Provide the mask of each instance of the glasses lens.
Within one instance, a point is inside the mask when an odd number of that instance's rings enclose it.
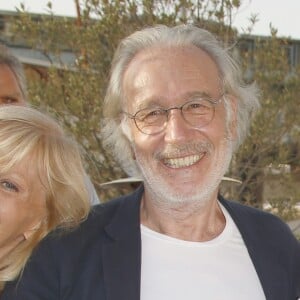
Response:
[[[142,132],[146,134],[155,134],[163,130],[165,122],[166,122],[167,118],[167,113],[165,110],[157,108],[153,109],[147,109],[149,108],[138,111],[135,115],[135,122],[138,129]]]
[[[193,126],[194,127],[199,128],[204,126],[210,123],[214,116],[214,105],[211,101],[204,99],[199,99],[201,100],[196,100],[190,101],[184,104],[182,108],[182,114],[186,122]]]
[[[200,128],[210,123],[213,119],[215,110],[213,102],[207,99],[196,99],[186,103],[181,107],[176,107],[168,109],[156,108],[149,108],[143,109],[137,112],[133,118],[138,129],[142,132],[149,135],[158,133],[164,130],[166,123],[168,120],[168,112],[173,109],[181,109],[183,118],[187,123],[196,128]]]

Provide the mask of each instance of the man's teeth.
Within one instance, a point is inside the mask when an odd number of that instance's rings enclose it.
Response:
[[[192,165],[198,162],[204,155],[203,153],[200,157],[200,155],[193,155],[179,158],[175,158],[165,159],[164,162],[166,165],[172,168],[178,168],[187,167]]]

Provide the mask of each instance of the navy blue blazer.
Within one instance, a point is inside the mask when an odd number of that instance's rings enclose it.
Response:
[[[0,299],[5,300],[140,300],[141,245],[140,224],[139,216],[140,202],[143,191],[142,187],[134,193],[94,207],[88,219],[75,230],[67,234],[55,232],[42,241],[30,260],[20,280],[7,284],[7,285]],[[267,300],[296,300],[300,295],[300,246],[287,226],[277,218],[267,213],[226,200],[220,197],[220,200],[229,212],[240,231],[247,247],[263,288]]]

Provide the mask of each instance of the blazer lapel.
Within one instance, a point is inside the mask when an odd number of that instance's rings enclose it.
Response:
[[[219,197],[220,202],[225,206],[236,224],[242,236],[248,250],[249,254],[257,273],[264,291],[266,299],[278,300],[287,299],[287,295],[284,292],[288,290],[287,283],[288,285],[286,272],[280,263],[282,261],[280,253],[276,245],[269,244],[271,239],[262,232],[264,232],[262,224],[253,219],[253,215],[248,213],[244,207],[236,203],[227,201],[221,197]]]
[[[107,300],[140,300],[140,283],[141,261],[141,247],[140,224],[139,212],[140,208],[140,200],[143,192],[143,188],[139,188],[133,195],[124,198],[110,224],[106,227],[107,239],[103,245],[103,268],[105,288]]]

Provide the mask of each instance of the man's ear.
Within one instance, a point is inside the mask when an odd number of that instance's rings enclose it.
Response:
[[[230,110],[231,112],[229,116],[230,120],[229,118],[227,126],[228,128],[228,132],[231,140],[236,140],[237,138],[237,120],[238,104],[238,100],[236,96],[232,95],[228,94],[230,95],[226,95],[227,102]]]
[[[120,123],[121,129],[122,131],[125,136],[129,141],[130,143],[132,140],[132,134],[128,124],[127,120],[121,120],[121,125]]]
[[[132,137],[132,133],[129,127],[129,125],[127,121],[126,120],[122,120],[120,125],[121,127],[122,132],[129,142],[130,143],[132,143],[133,138]],[[131,155],[134,161],[135,160],[136,160],[134,152],[131,146]]]

